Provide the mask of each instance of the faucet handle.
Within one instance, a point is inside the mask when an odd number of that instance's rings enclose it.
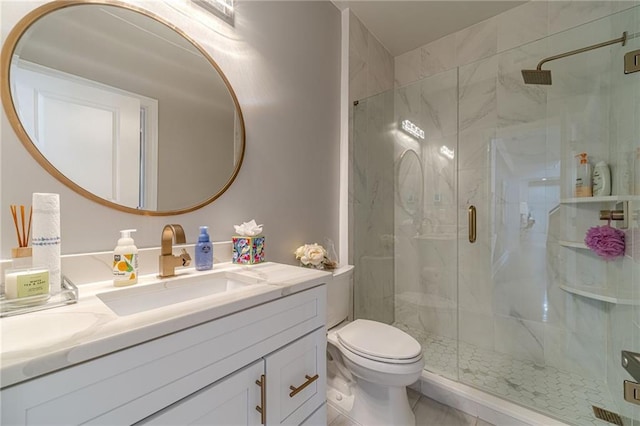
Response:
[[[182,250],[181,248],[181,253],[180,257],[182,260],[182,266],[185,267],[190,265],[191,261],[191,257],[184,247]]]

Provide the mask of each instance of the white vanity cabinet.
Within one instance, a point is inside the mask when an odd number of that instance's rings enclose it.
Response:
[[[326,424],[325,397],[326,373],[326,287],[322,285],[217,319],[3,389],[0,393],[2,425],[46,425],[101,424],[115,425],[144,424],[273,425]]]
[[[142,425],[189,425],[193,424],[222,425],[301,425],[309,415],[319,408],[324,409],[326,374],[325,352],[326,348],[326,336],[324,327],[311,333],[265,357],[261,360],[177,402],[137,424]],[[312,424],[327,425],[323,416],[321,422]]]

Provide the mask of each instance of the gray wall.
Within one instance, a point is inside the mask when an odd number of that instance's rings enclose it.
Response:
[[[214,241],[230,240],[234,225],[254,218],[265,225],[267,260],[295,264],[292,252],[299,244],[323,241],[326,237],[338,241],[340,46],[340,13],[330,2],[242,2],[237,5],[235,27],[231,27],[216,18],[201,14],[185,14],[162,2],[133,2],[172,22],[204,46],[225,73],[237,94],[245,118],[247,137],[247,148],[243,166],[236,180],[227,192],[212,204],[193,213],[168,217],[146,217],[118,212],[81,197],[54,179],[35,162],[23,147],[8,122],[6,114],[2,114],[0,139],[1,258],[8,258],[15,241],[11,217],[7,213],[9,204],[30,204],[32,192],[53,192],[61,195],[62,254],[114,249],[119,229],[138,228],[135,238],[138,247],[158,247],[163,224],[180,222],[186,229],[188,242],[196,241],[198,225],[208,225]],[[18,20],[41,3],[3,0],[0,4],[2,41]]]

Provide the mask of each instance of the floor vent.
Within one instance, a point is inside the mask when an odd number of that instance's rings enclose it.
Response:
[[[606,410],[600,407],[592,406],[594,414],[597,418],[619,426],[623,426],[622,418],[618,414],[611,411]]]

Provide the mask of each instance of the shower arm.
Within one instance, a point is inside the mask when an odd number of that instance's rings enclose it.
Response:
[[[538,71],[541,71],[541,67],[544,63],[585,52],[621,42],[623,47],[626,43],[627,39],[627,32],[625,31],[620,38],[615,39],[574,50],[564,53],[545,58],[538,63],[537,68]]]

